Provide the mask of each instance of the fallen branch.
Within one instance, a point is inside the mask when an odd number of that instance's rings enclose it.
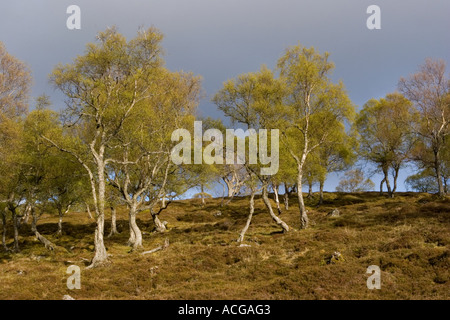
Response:
[[[40,234],[37,229],[37,216],[36,216],[34,208],[31,208],[32,217],[32,221],[31,230],[34,234],[37,240],[44,244],[45,248],[51,251],[54,251],[56,247],[56,245],[54,244],[49,240],[45,237]]]
[[[53,243],[43,236],[36,230],[34,230],[35,235],[36,239],[42,243],[45,247],[47,249],[51,251],[54,251],[56,246]]]
[[[162,250],[166,249],[169,245],[169,240],[170,239],[166,238],[164,243],[163,245],[156,248],[148,251],[142,252],[143,256],[145,254],[149,254]]]

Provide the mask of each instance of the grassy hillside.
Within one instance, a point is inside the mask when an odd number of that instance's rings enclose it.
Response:
[[[38,225],[39,231],[59,246],[55,252],[50,252],[34,239],[27,224],[21,228],[21,254],[0,254],[0,299],[61,299],[66,293],[77,299],[450,299],[450,199],[439,200],[428,194],[401,193],[393,200],[374,193],[340,195],[329,193],[323,206],[316,208],[314,199],[307,202],[311,224],[311,229],[280,233],[280,228],[272,222],[260,198],[256,202],[255,216],[246,236],[245,247],[239,247],[235,241],[247,218],[248,198],[236,198],[229,206],[220,208],[218,199],[209,200],[205,207],[200,206],[199,200],[189,200],[172,203],[160,218],[168,222],[169,231],[164,234],[151,233],[153,226],[148,213],[141,213],[138,222],[144,233],[144,250],[150,250],[162,244],[167,237],[171,245],[165,250],[145,255],[131,251],[126,245],[128,234],[127,214],[124,207],[118,210],[118,228],[121,233],[105,241],[112,263],[105,268],[84,269],[93,253],[93,239],[94,221],[89,219],[87,213],[70,213],[64,220],[62,237],[56,238],[57,218],[44,215]],[[378,265],[381,269],[381,290],[368,290],[366,284],[367,277],[366,270],[369,265]],[[81,290],[68,290],[66,268],[73,264],[81,266]],[[299,226],[296,199],[291,199],[291,208],[281,214],[281,218],[295,229]],[[336,218],[326,217],[333,208],[339,209],[342,215]],[[331,261],[330,257],[336,251],[342,254],[339,260]],[[221,216],[214,215],[220,209]],[[109,233],[108,222],[105,233]]]

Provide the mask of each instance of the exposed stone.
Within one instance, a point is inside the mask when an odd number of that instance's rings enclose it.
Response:
[[[340,211],[338,209],[334,209],[326,215],[329,217],[339,217],[340,215]]]
[[[338,262],[342,262],[345,261],[345,260],[341,253],[337,251],[335,251],[331,256],[329,263],[330,264],[334,264]]]
[[[336,251],[330,255],[325,256],[324,260],[322,260],[322,265],[334,264],[344,262],[345,260],[343,256],[340,252]]]

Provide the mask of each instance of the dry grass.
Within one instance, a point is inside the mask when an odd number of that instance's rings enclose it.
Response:
[[[306,230],[294,230],[284,235],[272,221],[259,198],[256,202],[255,215],[245,241],[251,247],[239,247],[235,241],[246,220],[249,199],[237,198],[227,207],[219,208],[220,199],[208,200],[207,207],[201,208],[197,200],[181,201],[173,204],[160,217],[168,221],[169,231],[165,234],[152,233],[153,226],[148,213],[141,213],[138,222],[144,233],[144,249],[152,249],[162,244],[167,236],[171,244],[166,250],[148,255],[133,252],[127,247],[128,227],[125,209],[118,209],[118,228],[121,234],[105,240],[112,264],[106,267],[85,270],[86,260],[92,257],[93,247],[92,243],[94,224],[85,213],[70,213],[64,221],[62,237],[56,238],[56,217],[44,216],[38,226],[40,232],[59,245],[57,252],[50,252],[34,239],[26,224],[21,231],[21,254],[0,253],[0,299],[61,299],[66,293],[77,299],[450,299],[450,199],[439,200],[428,194],[401,193],[395,199],[387,199],[375,193],[353,194],[328,193],[324,205],[317,207],[315,199],[307,200],[312,227]],[[368,290],[366,286],[366,270],[369,265],[378,265],[381,269],[382,290]],[[73,263],[82,267],[81,290],[68,290],[66,268]],[[282,213],[281,218],[294,228],[299,226],[298,211],[295,199],[291,199],[291,209]],[[341,211],[341,217],[331,219],[325,215],[335,207]],[[339,251],[345,259],[329,264],[333,251]],[[218,209],[223,213],[218,218],[214,214]],[[110,229],[106,224],[106,235]]]

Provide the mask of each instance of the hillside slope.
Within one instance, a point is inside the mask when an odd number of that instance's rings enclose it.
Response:
[[[236,240],[247,218],[248,198],[235,198],[229,206],[220,208],[220,199],[210,199],[205,207],[200,206],[199,200],[187,200],[172,203],[160,218],[168,222],[169,231],[164,234],[151,233],[153,225],[148,213],[141,213],[138,222],[144,233],[145,251],[160,246],[167,237],[171,243],[167,249],[143,256],[140,252],[131,252],[126,244],[128,237],[127,215],[125,208],[118,209],[118,228],[121,234],[105,239],[111,262],[110,266],[94,269],[84,269],[92,255],[94,221],[89,219],[87,213],[69,213],[63,224],[63,236],[56,238],[57,218],[44,215],[38,225],[39,231],[59,246],[56,252],[47,251],[32,235],[27,224],[21,228],[21,254],[0,253],[0,299],[61,299],[66,293],[77,299],[450,299],[450,199],[439,200],[428,194],[400,193],[392,200],[374,193],[350,194],[327,193],[325,197],[325,204],[315,208],[316,199],[306,200],[312,227],[306,230],[295,230],[299,225],[298,210],[294,198],[288,211],[284,210],[280,217],[295,229],[284,235],[266,212],[261,199],[257,198],[255,214],[244,243],[249,246],[239,247]],[[67,267],[74,264],[81,266],[81,290],[70,290],[66,288]],[[366,268],[374,264],[381,268],[381,290],[368,290]],[[336,207],[340,212],[341,217],[331,218],[326,215]],[[342,255],[337,260],[329,259],[336,250]],[[108,222],[105,233],[109,233]]]

